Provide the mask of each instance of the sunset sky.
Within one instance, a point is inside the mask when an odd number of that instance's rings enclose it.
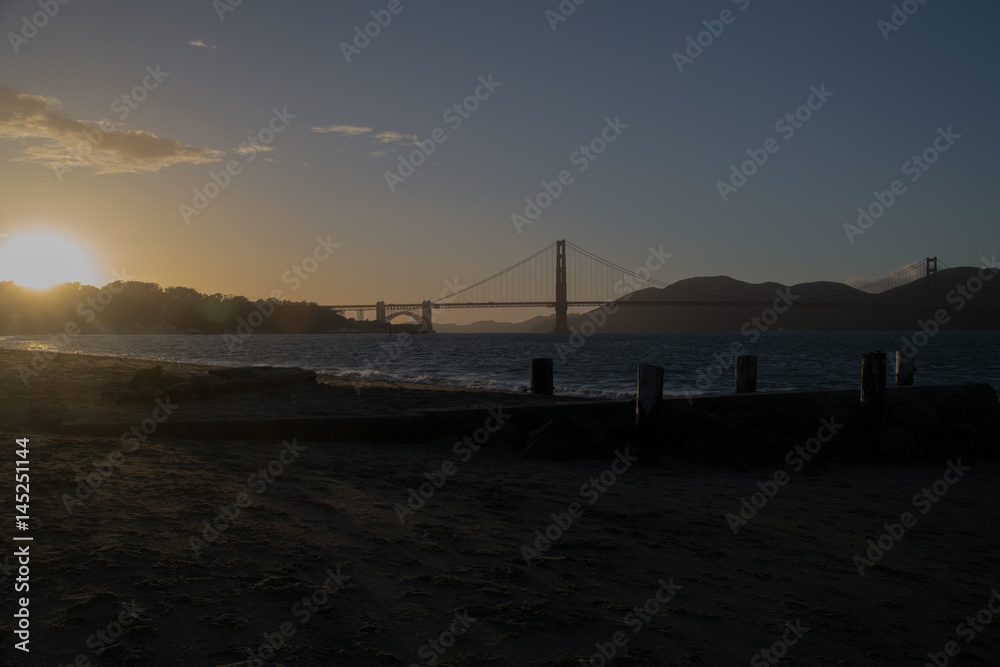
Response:
[[[997,186],[1000,133],[997,123],[1000,8],[994,3],[927,1],[892,31],[893,3],[876,1],[586,2],[555,23],[556,0],[351,2],[197,1],[70,1],[35,31],[38,0],[0,1],[0,213],[0,245],[28,232],[46,231],[74,242],[90,255],[101,283],[123,269],[134,279],[261,298],[280,288],[287,297],[329,304],[437,299],[450,281],[468,285],[562,238],[630,269],[646,260],[649,246],[662,246],[674,255],[655,277],[667,283],[686,277],[723,274],[751,282],[873,279],[930,254],[950,266],[975,265],[1000,251]],[[519,234],[511,218],[564,169],[574,177],[555,202]],[[906,188],[880,219],[850,242],[844,228],[898,178]],[[317,247],[317,236],[340,246],[295,292],[281,277]],[[438,129],[445,139],[406,180],[388,185],[385,175]],[[718,187],[751,151],[768,159],[724,202]],[[610,125],[619,120],[615,140],[582,171],[578,151]],[[392,18],[364,48],[343,52],[374,13]],[[679,71],[676,58],[701,31],[723,30]],[[229,183],[198,212],[194,197],[230,165]],[[775,123],[811,100],[814,108],[793,134]],[[925,170],[904,164],[936,142],[948,148]],[[478,108],[463,118],[448,110],[479,90]],[[505,319],[502,312],[474,314],[474,319]],[[470,316],[445,310],[442,322]],[[0,266],[0,279],[18,279]]]

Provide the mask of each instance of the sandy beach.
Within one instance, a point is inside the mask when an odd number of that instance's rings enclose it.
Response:
[[[15,593],[13,475],[0,482],[4,512],[3,596],[6,627],[22,595],[30,597],[30,654],[13,649],[17,637],[6,631],[1,662],[19,665],[604,665],[924,665],[933,653],[950,664],[992,665],[1000,654],[1000,576],[995,563],[1000,544],[1000,478],[996,461],[923,463],[907,466],[832,463],[824,470],[752,465],[741,471],[664,456],[656,463],[638,462],[625,445],[607,459],[531,460],[488,439],[479,446],[460,432],[423,444],[168,438],[153,432],[140,439],[62,434],[62,423],[88,421],[143,423],[155,405],[113,403],[135,373],[153,362],[61,354],[25,386],[16,368],[31,361],[26,352],[0,351],[0,433],[13,468],[16,438],[30,439],[30,593]],[[511,406],[525,406],[546,397],[374,382],[357,392],[349,381],[325,379],[320,386],[195,400],[178,407],[176,419],[394,415],[457,408],[482,412],[474,425],[491,430]],[[165,374],[203,373],[207,367],[162,363]]]

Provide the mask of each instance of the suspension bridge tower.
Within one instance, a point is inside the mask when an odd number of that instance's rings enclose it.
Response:
[[[930,310],[935,307],[937,300],[937,273],[938,269],[937,264],[937,257],[927,257],[925,266],[926,286],[926,305]]]
[[[555,333],[569,333],[567,319],[568,311],[567,288],[566,251],[565,240],[559,240],[556,244],[556,271],[555,294],[555,314],[556,318],[555,327]]]

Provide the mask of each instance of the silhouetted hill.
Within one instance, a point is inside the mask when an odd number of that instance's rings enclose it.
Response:
[[[871,330],[914,330],[935,311],[925,305],[927,279],[921,279],[879,294],[870,294],[837,282],[808,282],[787,287],[773,282],[751,284],[725,276],[684,279],[664,288],[647,288],[619,301],[617,311],[606,315],[607,321],[599,330],[603,332],[684,332],[739,331],[744,327],[806,331]],[[1000,330],[1000,278],[981,283],[978,269],[969,266],[938,271],[936,308],[944,308],[948,320],[942,330]],[[579,328],[584,321],[600,321],[604,314],[599,307],[584,315],[570,315],[569,326]],[[710,305],[635,306],[626,304],[651,301],[710,302]],[[771,316],[761,320],[770,303],[782,308],[789,299],[795,305],[769,323]],[[550,332],[554,326],[554,315],[535,323],[528,330],[534,332]],[[760,302],[754,305],[732,303],[745,301]],[[981,289],[972,295],[971,288],[981,284]]]
[[[516,323],[508,322],[499,322],[492,320],[478,321],[465,325],[442,323],[435,322],[433,327],[436,332],[443,333],[521,333],[529,331],[534,325],[551,319],[544,316],[539,316],[525,321]]]

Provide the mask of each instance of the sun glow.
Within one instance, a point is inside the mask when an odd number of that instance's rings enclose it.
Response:
[[[91,258],[81,246],[68,238],[56,234],[44,232],[33,232],[0,236],[0,281],[12,281],[21,286],[34,289],[46,289],[60,283],[77,282],[99,286],[99,275]]]

